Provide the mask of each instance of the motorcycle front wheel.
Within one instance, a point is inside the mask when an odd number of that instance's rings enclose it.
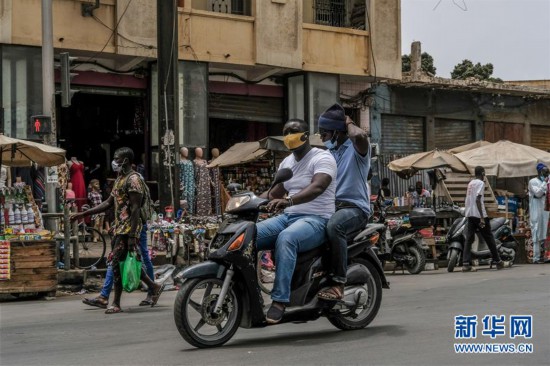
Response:
[[[241,321],[243,308],[242,303],[242,296],[238,296],[234,288],[230,287],[225,297],[220,314],[215,314],[214,309],[222,287],[223,281],[217,278],[187,279],[176,296],[174,310],[175,323],[179,332],[188,343],[199,348],[205,348],[221,346],[233,337],[239,326]]]
[[[361,264],[367,268],[370,274],[367,281],[363,286],[367,292],[367,299],[364,305],[351,309],[345,309],[332,312],[328,317],[329,322],[339,329],[344,330],[351,330],[362,329],[369,325],[378,313],[382,299],[382,282],[379,274],[372,264],[368,261],[361,258],[354,258],[351,262]]]
[[[458,257],[459,253],[458,249],[454,248],[451,249],[451,250],[449,259],[447,267],[448,272],[453,272],[455,267],[458,263]]]

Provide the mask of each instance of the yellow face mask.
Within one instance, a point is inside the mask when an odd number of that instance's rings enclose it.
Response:
[[[307,139],[302,140],[302,136],[304,136],[305,132],[298,132],[300,133],[296,133],[285,135],[284,138],[284,143],[286,147],[290,150],[293,150],[298,148],[303,145],[306,141]]]

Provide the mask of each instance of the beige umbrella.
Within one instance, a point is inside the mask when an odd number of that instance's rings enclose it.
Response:
[[[63,164],[65,161],[65,150],[55,147],[26,140],[13,138],[0,134],[0,162],[2,165],[19,167],[30,166],[31,162],[34,162],[40,166],[48,167]]]
[[[466,172],[468,171],[465,165],[456,157],[452,154],[444,150],[435,149],[427,152],[416,153],[393,161],[388,164],[389,169],[396,172],[398,175],[407,179],[414,175],[418,170],[431,169],[442,167],[449,167],[456,172]]]
[[[471,143],[459,146],[448,150],[450,153],[457,154],[462,152],[467,151],[484,146],[492,144],[490,142],[483,140],[478,140],[478,141]]]
[[[456,157],[460,159],[468,168],[472,174],[476,166],[483,166],[487,175],[496,176],[500,178],[507,178],[533,176],[537,174],[536,167],[537,163],[542,162],[550,167],[550,153],[523,144],[515,143],[505,140],[501,141],[457,154]]]

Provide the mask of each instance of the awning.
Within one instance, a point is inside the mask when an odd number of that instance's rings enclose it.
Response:
[[[253,142],[248,142],[238,143],[234,145],[221,155],[210,163],[207,167],[223,167],[237,165],[250,162],[258,159],[266,155],[269,151],[265,149],[260,148],[260,143],[257,141]]]

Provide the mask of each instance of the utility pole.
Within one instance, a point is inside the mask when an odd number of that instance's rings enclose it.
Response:
[[[53,29],[52,0],[42,0],[42,83],[43,115],[51,116],[51,133],[43,139],[45,143],[53,146],[57,146],[56,129],[55,106],[54,66]],[[56,187],[56,183],[46,183],[45,191],[47,204],[49,213],[56,213],[56,196],[55,198]]]
[[[159,198],[161,211],[167,206],[173,206],[175,210],[179,202],[178,189],[176,185],[177,179],[175,170],[176,160],[176,152],[179,148],[178,133],[178,89],[178,23],[177,4],[175,0],[157,0],[157,33],[158,87],[159,150],[160,155],[159,168]]]

